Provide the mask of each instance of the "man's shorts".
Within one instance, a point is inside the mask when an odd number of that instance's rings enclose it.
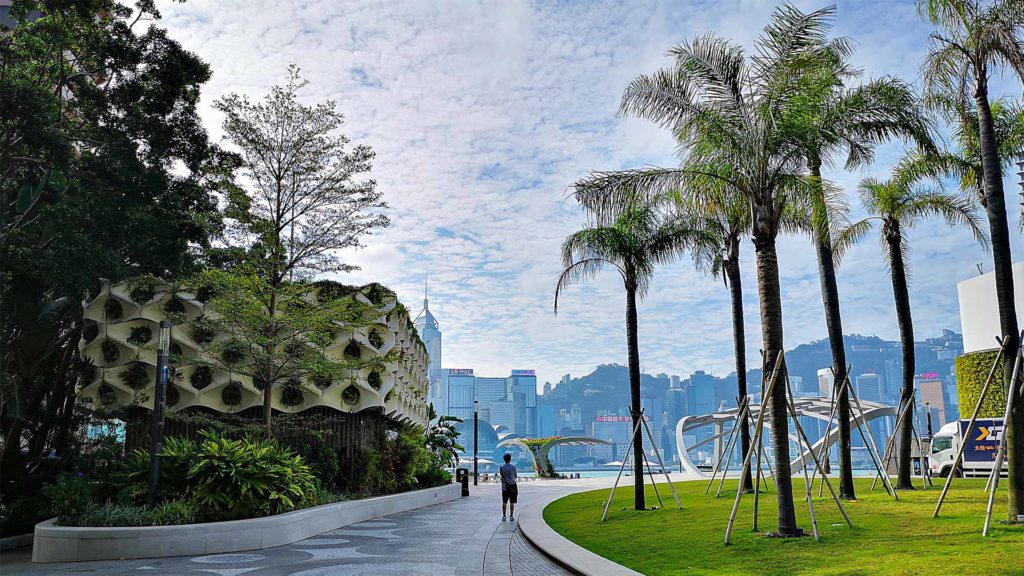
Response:
[[[516,504],[517,502],[518,489],[516,484],[511,484],[502,490],[502,502],[505,503],[511,502],[512,504]]]

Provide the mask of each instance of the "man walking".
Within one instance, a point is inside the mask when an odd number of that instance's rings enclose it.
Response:
[[[514,513],[518,493],[517,484],[517,469],[511,462],[511,455],[507,453],[503,457],[504,463],[499,469],[499,474],[501,483],[502,503],[502,521],[506,521],[506,507],[508,504],[509,510],[508,519],[515,522]]]

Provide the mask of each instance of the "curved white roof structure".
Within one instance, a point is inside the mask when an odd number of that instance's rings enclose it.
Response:
[[[735,424],[739,411],[738,407],[711,414],[684,417],[677,422],[675,431],[677,451],[683,470],[702,477],[706,475],[691,461],[688,452],[711,442],[716,442],[717,452],[721,451],[731,429],[726,429],[725,423]],[[827,397],[795,397],[794,403],[797,414],[817,419],[827,423],[831,410],[831,399]],[[864,421],[870,421],[880,417],[896,416],[897,407],[861,400],[864,411]],[[714,434],[707,438],[690,446],[685,445],[684,437],[689,431],[709,425],[715,426]],[[838,427],[833,421],[833,426],[828,436],[817,441],[812,447],[816,454],[826,442],[830,446],[838,441],[839,435]],[[799,472],[803,460],[810,465],[812,460],[806,450],[802,454],[798,453],[791,463],[791,468],[794,473]],[[760,409],[759,405],[751,403],[749,421],[752,427],[756,422]],[[795,436],[789,435],[795,442]]]

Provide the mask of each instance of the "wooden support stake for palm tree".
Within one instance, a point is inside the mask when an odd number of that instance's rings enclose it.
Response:
[[[898,431],[909,411],[910,402],[905,402],[901,400],[901,404],[896,416],[894,430],[893,434],[888,438],[883,456],[883,471],[887,477],[887,471],[889,466],[896,457],[896,440],[897,436],[896,431]],[[883,476],[882,471],[877,470],[870,489],[874,490],[878,481]]]
[[[608,510],[619,482],[627,461],[632,453],[631,450],[639,428],[639,422],[635,425],[630,437],[630,441],[627,446],[626,455],[623,459],[619,470],[608,499],[604,507],[603,513],[601,519],[601,523],[605,520]]]
[[[819,459],[823,460],[827,452],[830,448],[828,440],[828,437],[831,432],[832,425],[837,414],[838,406],[836,400],[837,395],[840,394],[847,384],[848,380],[844,380],[840,385],[840,388],[832,395],[830,405],[830,413],[824,433],[822,437],[824,439],[822,446],[819,450]],[[819,497],[823,497],[824,482],[819,484]],[[817,473],[817,469],[815,469],[810,477],[812,482],[816,479]]]
[[[1009,339],[998,340],[1000,347],[990,372],[980,393],[974,410],[968,424],[961,437],[964,439],[969,438],[980,411],[983,402],[988,392],[995,371],[1000,365],[1001,358],[1005,352],[1005,344]],[[948,474],[935,509],[931,518],[937,518],[956,472],[962,461],[964,451],[967,445],[967,441],[961,441],[957,454]],[[1021,360],[1019,351],[1017,362]]]
[[[852,528],[853,525],[829,479],[813,451],[812,446],[805,433],[802,426],[799,421],[791,388],[789,387],[787,378],[788,407],[798,434],[798,439],[804,443],[816,466],[821,473],[822,478],[829,490],[838,508],[848,525]]]
[[[619,471],[604,508],[601,519],[601,523],[605,520],[615,492],[626,464],[632,456],[631,449],[633,445],[633,441],[640,429],[641,424],[643,424],[649,439],[654,449],[660,465],[667,479],[678,507],[681,509],[681,503],[678,497],[673,484],[665,468],[659,452],[657,448],[654,444],[654,439],[649,427],[644,420],[644,410],[641,408],[639,421],[634,427],[626,452],[626,456],[621,463]],[[664,507],[656,485],[655,478],[645,452],[641,452],[645,464],[654,489],[659,501],[659,506]]]
[[[986,512],[982,535],[987,538],[989,532],[993,505],[996,492],[998,488],[999,480],[1006,449],[1006,443],[1007,435],[1004,431],[1000,439],[992,472],[989,479],[990,489],[988,497]],[[1015,391],[1022,358],[1024,358],[1024,348],[1017,355],[1012,373],[1011,381],[1007,387],[1007,401],[1003,420],[1005,429],[1013,410],[1013,402],[1016,395]]]
[[[681,503],[679,499],[673,483],[664,464],[664,462],[660,454],[660,451],[654,443],[653,434],[645,419],[641,419],[641,420],[647,432],[662,472],[665,476],[678,508],[681,509]],[[656,484],[652,474],[652,483],[657,491]]]
[[[720,463],[725,459],[725,465],[716,494],[716,498],[720,497],[724,484],[725,479],[729,470],[731,459],[731,454],[740,435],[740,429],[748,412],[749,397],[742,400],[735,424],[730,434],[726,449],[719,460],[715,470],[716,474]],[[705,492],[707,494],[715,478],[714,472],[712,477]],[[741,489],[742,487],[742,477],[741,479]]]
[[[892,485],[891,480],[882,465],[882,456],[878,452],[876,442],[872,432],[865,419],[865,412],[854,387],[850,386],[851,396],[860,415],[860,421],[857,425],[863,439],[878,473],[882,478],[886,491],[893,496],[896,501],[900,501],[896,488]],[[868,439],[864,439],[864,433],[862,427],[867,429],[867,433]],[[849,383],[849,368],[847,374],[847,383]],[[870,438],[870,444],[867,442]]]
[[[774,389],[781,365],[782,353],[780,352],[770,379],[767,386],[762,386],[762,400],[752,440],[750,448],[745,456],[740,478],[745,476],[750,467],[751,460],[758,447],[763,430],[764,419],[768,402],[771,396],[771,391]],[[736,498],[732,508],[727,526],[724,543],[730,544],[732,529],[738,509],[743,490],[738,486]],[[754,496],[755,498],[754,519],[756,531],[757,505],[759,488],[755,488]]]
[[[805,480],[805,498],[809,508],[809,512],[812,524],[812,528],[815,541],[820,541],[820,536],[813,505],[813,499],[812,486],[805,462],[805,457],[803,449],[798,444],[798,449],[800,453],[800,460],[801,470]],[[787,390],[789,393],[789,400],[790,410],[796,420],[792,393],[788,384],[788,377],[787,380]]]

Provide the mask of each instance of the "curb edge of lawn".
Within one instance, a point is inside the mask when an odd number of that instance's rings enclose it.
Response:
[[[550,497],[524,508],[520,513],[519,528],[526,539],[554,561],[580,574],[590,575],[627,576],[642,576],[640,573],[627,568],[581,547],[559,534],[546,524],[543,517],[543,512],[547,505],[565,495]]]

